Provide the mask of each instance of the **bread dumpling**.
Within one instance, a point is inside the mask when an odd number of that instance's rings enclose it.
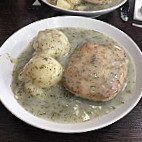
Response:
[[[70,49],[70,45],[68,39],[65,35],[65,34],[60,31],[59,31],[55,29],[46,29],[48,30],[41,31],[38,33],[37,38],[36,38],[34,43],[33,46],[37,53],[38,52],[46,52],[46,54],[55,58],[62,56],[68,53]]]
[[[43,94],[43,89],[35,85],[30,82],[26,82],[24,85],[24,90],[26,93],[26,94],[34,96],[38,96]]]
[[[81,4],[81,1],[83,0],[57,0],[57,6],[65,9],[73,9],[74,6],[77,5]]]
[[[51,87],[55,85],[61,80],[63,72],[63,69],[60,63],[53,58],[48,56],[46,57],[36,55],[27,63],[19,75],[19,80],[23,81],[24,82],[30,82],[35,85],[42,88],[47,88]]]
[[[81,3],[81,1],[83,0],[65,0],[74,5],[82,4]]]
[[[57,7],[60,7],[66,9],[71,9],[71,7],[70,3],[69,3],[65,0],[57,0]]]

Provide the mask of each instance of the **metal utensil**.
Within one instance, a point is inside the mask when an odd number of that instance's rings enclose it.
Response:
[[[41,5],[42,4],[38,1],[40,0],[35,0],[29,8],[30,9],[38,9]]]
[[[134,23],[132,23],[132,26],[139,27],[137,28],[142,28],[142,25]]]
[[[126,22],[129,20],[129,10],[130,12],[129,0],[127,0],[127,1],[120,9],[120,16],[123,21]]]

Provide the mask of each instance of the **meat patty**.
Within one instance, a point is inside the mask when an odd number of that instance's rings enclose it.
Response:
[[[123,83],[127,73],[128,64],[128,60],[125,51],[121,48],[117,46],[109,46],[94,44],[88,43],[86,43],[76,48],[70,59],[67,67],[64,72],[63,79],[63,83],[66,89],[68,90],[77,96],[78,96],[96,101],[106,101],[110,100],[116,96],[120,91],[123,85]]]
[[[87,2],[95,4],[102,4],[112,2],[112,0],[84,0]]]

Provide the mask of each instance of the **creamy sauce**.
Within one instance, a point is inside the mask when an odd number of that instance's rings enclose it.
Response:
[[[61,83],[57,84],[57,85],[50,89],[42,89],[42,93],[41,95],[33,96],[30,95],[25,93],[24,88],[24,83],[18,80],[18,76],[20,72],[24,66],[30,59],[31,58],[34,51],[33,47],[32,46],[33,42],[31,42],[27,49],[20,55],[16,62],[15,67],[13,73],[13,79],[11,87],[19,104],[26,110],[33,114],[34,115],[39,117],[45,119],[62,123],[74,123],[87,121],[92,119],[96,119],[113,111],[125,103],[130,96],[132,95],[132,91],[135,83],[135,70],[133,62],[129,58],[129,67],[127,77],[126,79],[122,90],[113,100],[106,102],[100,103],[102,102],[96,102],[80,98],[75,96],[66,90],[65,89]],[[58,29],[60,30],[67,36],[69,40],[71,45],[71,49],[67,56],[61,57],[57,59],[62,65],[65,68],[68,62],[68,60],[71,54],[72,54],[76,47],[82,43],[87,42],[102,44],[109,45],[118,45],[115,41],[108,37],[102,34],[92,30],[77,28],[61,28],[63,29]]]
[[[112,0],[112,2],[101,4],[95,4],[84,2],[84,1],[80,4],[73,7],[73,10],[82,11],[94,11],[101,10],[105,9],[110,8],[119,4],[122,0]],[[54,4],[53,0],[48,0],[46,1],[52,4]]]

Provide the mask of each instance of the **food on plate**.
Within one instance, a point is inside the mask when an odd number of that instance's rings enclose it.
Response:
[[[81,4],[82,0],[67,0],[69,3],[74,5]]]
[[[43,52],[49,55],[50,56],[54,57],[56,58],[64,55],[69,52],[70,48],[70,45],[68,40],[64,33],[61,32],[61,31],[54,29],[46,29],[48,30],[40,31],[38,34],[36,38],[33,46],[37,53],[38,52]]]
[[[74,7],[75,6],[81,4],[82,0],[57,0],[57,4],[55,4],[56,6],[66,9],[73,9]],[[50,2],[50,1],[49,0],[49,2]]]
[[[96,4],[102,4],[112,2],[112,0],[86,0],[84,1]]]
[[[55,60],[55,59],[51,57],[48,57],[38,56],[37,55],[30,59],[30,60],[24,67],[20,74],[19,75],[19,79],[25,83],[30,82],[35,85],[42,88],[48,88],[53,86],[59,82],[61,80],[63,71],[62,67],[59,62]]]
[[[43,94],[43,89],[40,87],[36,85],[31,82],[27,82],[25,83],[24,84],[24,88],[23,88],[25,92],[26,95],[29,96],[27,95],[32,96],[38,96]]]
[[[58,0],[57,2],[57,6],[65,9],[71,9],[71,7],[70,3],[69,3],[65,0]]]
[[[81,4],[81,1],[83,0],[57,0],[57,6],[65,9],[71,9],[76,5]]]
[[[63,81],[65,88],[74,94],[81,97],[97,101],[106,101],[110,100],[116,96],[120,91],[123,85],[123,83],[127,73],[127,69],[128,61],[125,51],[121,48],[116,48],[112,46],[109,46],[87,43],[84,44],[76,48],[69,61],[68,66],[64,72]]]
[[[67,27],[65,28],[49,29],[39,32],[37,36],[33,38],[33,39],[29,45],[16,60],[13,72],[13,77],[11,86],[18,103],[27,111],[33,114],[33,115],[44,119],[61,123],[78,123],[98,118],[108,114],[123,105],[130,96],[135,83],[135,68],[130,56],[116,41],[105,35],[96,31],[82,28],[75,28]],[[54,48],[49,48],[51,43]]]
[[[117,5],[122,1],[120,0],[47,0],[48,3],[49,1],[49,3],[54,5],[58,7],[60,7],[64,9],[72,10],[83,11],[93,11],[102,10],[108,8],[110,8]]]

